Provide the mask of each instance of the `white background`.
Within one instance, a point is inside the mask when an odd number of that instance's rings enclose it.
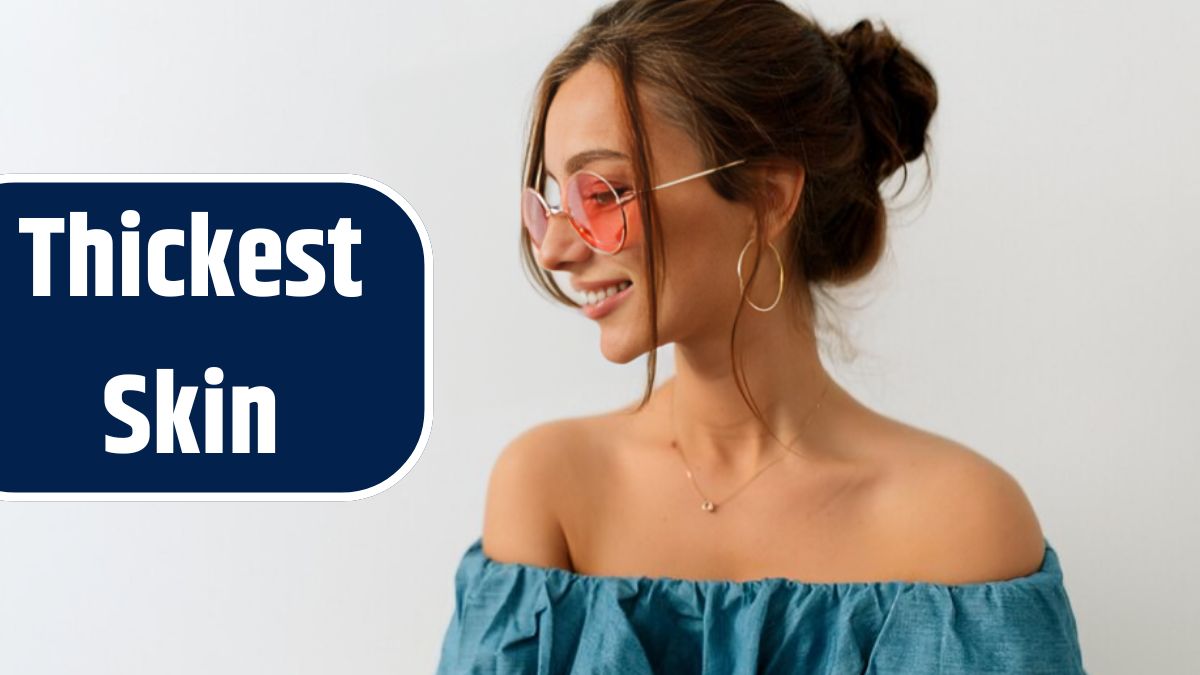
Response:
[[[428,228],[435,259],[435,390],[433,434],[422,459],[404,480],[379,496],[351,503],[0,503],[0,673],[431,673],[452,607],[454,565],[481,526],[486,479],[496,454],[519,431],[542,420],[609,409],[640,396],[645,360],[616,367],[599,354],[595,324],[536,295],[519,268],[517,205],[524,128],[539,70],[596,6],[590,2],[83,2],[4,0],[0,6],[0,168],[1,172],[351,172],[378,179],[406,196]],[[935,177],[931,198],[893,216],[888,255],[858,296],[863,310],[841,316],[862,356],[829,364],[841,382],[879,411],[963,442],[1001,464],[1022,483],[1061,559],[1089,673],[1184,673],[1200,660],[1196,530],[1199,439],[1194,384],[1200,376],[1200,221],[1195,214],[1200,161],[1198,8],[1194,3],[878,1],[824,0],[801,5],[832,31],[865,16],[882,18],[933,71],[942,99],[932,128]]]

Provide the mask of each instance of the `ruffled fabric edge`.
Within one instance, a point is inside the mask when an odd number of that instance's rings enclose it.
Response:
[[[460,569],[465,566],[474,571],[486,570],[510,574],[529,574],[566,584],[645,584],[660,585],[681,584],[707,588],[736,586],[740,587],[783,586],[799,589],[851,590],[892,586],[907,586],[939,588],[952,592],[975,592],[998,585],[1013,586],[1062,582],[1063,576],[1059,555],[1048,539],[1044,538],[1044,555],[1039,569],[1027,575],[1004,580],[948,584],[932,582],[893,580],[834,582],[816,582],[777,577],[740,581],[687,579],[665,576],[632,576],[583,574],[560,568],[496,561],[487,556],[482,547],[482,537],[475,537],[461,557]]]
[[[619,673],[648,675],[697,666],[670,654],[700,654],[705,673],[729,673],[755,662],[750,672],[804,672],[815,673],[1010,672],[1085,675],[1071,605],[1063,586],[1060,558],[1047,538],[1041,567],[1030,575],[1004,580],[957,584],[906,581],[812,582],[778,577],[744,581],[697,580],[668,577],[586,575],[563,569],[492,560],[483,551],[480,536],[464,552],[455,576],[455,610],[445,636],[438,673]],[[661,648],[671,640],[671,653]]]

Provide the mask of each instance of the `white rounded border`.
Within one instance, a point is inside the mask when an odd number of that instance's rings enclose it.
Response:
[[[239,183],[281,182],[286,183],[341,183],[356,184],[372,189],[388,198],[403,210],[414,226],[422,244],[424,259],[424,341],[425,345],[424,420],[420,436],[412,453],[401,467],[387,479],[371,487],[353,492],[167,492],[163,493],[141,492],[31,492],[13,493],[0,491],[0,502],[46,501],[50,502],[99,501],[242,501],[246,502],[271,501],[355,501],[376,495],[394,485],[407,475],[419,460],[428,442],[433,419],[433,257],[427,231],[416,211],[400,194],[380,181],[358,174],[272,173],[237,174],[233,173],[89,173],[49,174],[0,174],[0,183],[91,183],[114,182],[177,183],[187,182],[210,183],[222,182]]]

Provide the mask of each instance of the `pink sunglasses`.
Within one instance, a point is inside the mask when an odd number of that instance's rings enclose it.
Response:
[[[552,208],[540,193],[532,187],[525,187],[522,197],[522,221],[535,245],[541,247],[551,216],[561,213],[565,214],[576,232],[591,249],[607,255],[614,255],[622,249],[628,236],[629,224],[624,205],[637,197],[637,190],[614,187],[610,181],[599,174],[588,170],[580,170],[571,175],[564,184],[565,205],[560,208]],[[717,167],[705,170],[652,187],[650,191],[666,188],[743,163],[746,159],[739,159]]]

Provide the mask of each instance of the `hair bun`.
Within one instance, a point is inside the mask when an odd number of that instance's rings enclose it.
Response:
[[[920,157],[925,151],[927,129],[937,106],[936,86],[930,72],[891,32],[885,25],[878,31],[869,19],[862,19],[849,28],[832,36],[857,103],[868,142],[866,162],[877,169],[875,178],[880,182],[904,165]]]
[[[863,73],[869,68],[878,68],[895,57],[899,47],[899,43],[886,27],[877,31],[869,19],[862,19],[851,27],[832,36],[834,42],[838,45],[843,62],[852,76],[857,76]]]

